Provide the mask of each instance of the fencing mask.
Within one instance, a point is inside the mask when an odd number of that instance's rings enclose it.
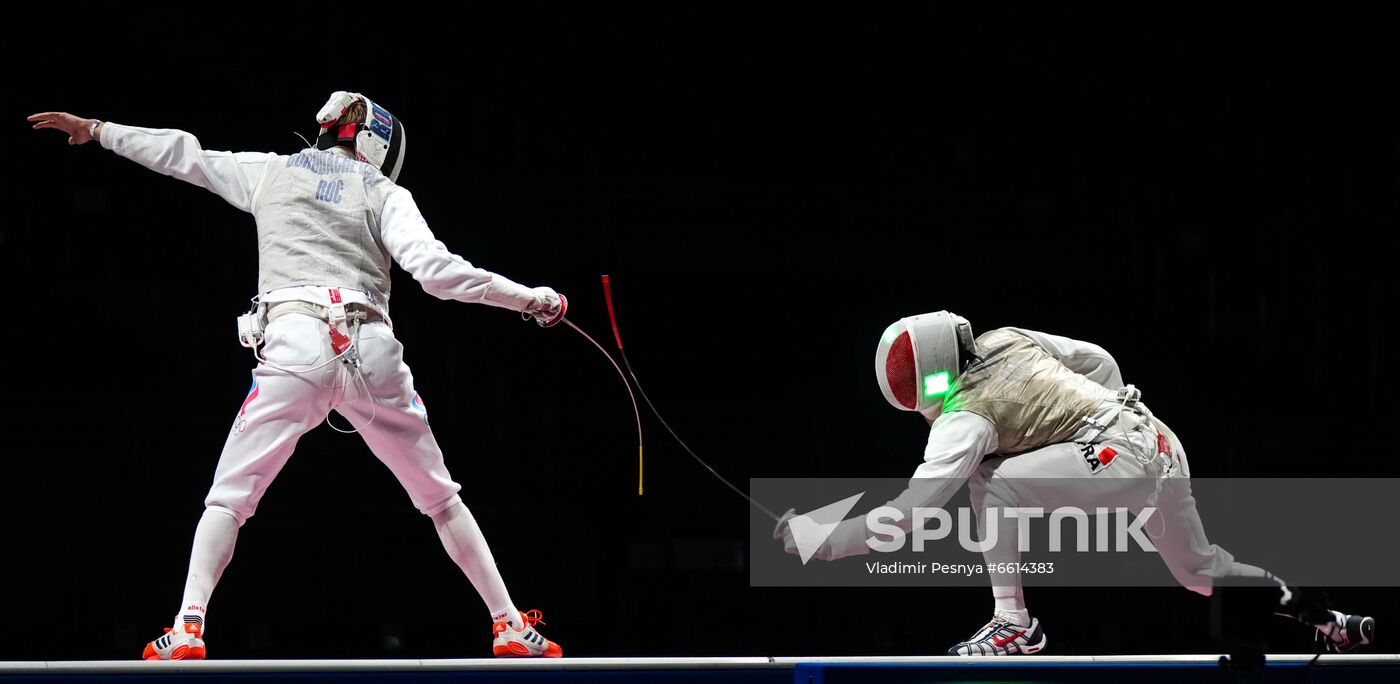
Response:
[[[971,326],[966,319],[946,311],[939,311],[901,319],[887,328],[877,347],[875,367],[878,382],[885,397],[896,408],[909,411],[922,411],[939,405],[966,363],[974,357],[975,347]]]
[[[376,167],[392,181],[396,181],[403,164],[406,145],[406,136],[402,123],[381,106],[358,93],[335,91],[318,113],[317,120],[321,127],[316,144],[317,149],[326,150],[341,144],[350,147],[357,158]],[[363,103],[364,118],[337,125],[338,120],[357,103]]]

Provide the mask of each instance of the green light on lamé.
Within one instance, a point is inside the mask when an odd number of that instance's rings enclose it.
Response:
[[[949,373],[945,371],[928,375],[924,377],[924,396],[929,397],[942,395],[948,392],[950,386]]]
[[[905,331],[902,322],[898,322],[888,327],[882,336],[883,343],[887,345],[892,344],[899,335]]]

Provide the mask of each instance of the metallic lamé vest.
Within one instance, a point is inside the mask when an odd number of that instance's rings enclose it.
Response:
[[[998,437],[998,454],[1009,455],[1067,441],[1084,425],[1083,419],[1093,414],[1102,403],[1114,399],[1114,392],[1072,371],[1024,335],[1011,329],[996,329],[976,338],[977,351],[982,360],[971,365],[958,377],[948,398],[944,401],[943,412],[968,411],[984,417],[994,424]]]
[[[379,237],[380,217],[388,192],[396,186],[372,166],[332,152],[309,149],[288,157],[279,156],[270,161],[262,181],[253,211],[258,229],[259,269],[259,292],[300,285],[352,288],[370,293],[381,305],[388,306],[391,260]]]

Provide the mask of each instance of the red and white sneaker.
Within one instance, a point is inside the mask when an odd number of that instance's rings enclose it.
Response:
[[[1019,625],[997,613],[992,620],[966,641],[957,644],[948,650],[948,655],[974,656],[981,655],[994,656],[1017,655],[1029,655],[1039,652],[1045,647],[1046,637],[1037,619],[1032,618],[1029,625]]]
[[[201,660],[206,658],[205,643],[202,639],[202,631],[201,626],[188,622],[179,629],[165,628],[166,634],[146,645],[142,655],[144,660]]]
[[[493,654],[498,657],[540,657],[555,658],[562,657],[562,648],[557,644],[547,639],[533,628],[537,624],[543,624],[542,614],[537,610],[519,613],[526,626],[522,629],[514,629],[508,622],[502,621],[493,623]]]

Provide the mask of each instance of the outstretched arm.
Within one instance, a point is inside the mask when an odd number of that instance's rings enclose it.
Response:
[[[900,512],[901,519],[891,524],[907,533],[913,529],[915,508],[941,508],[963,485],[987,455],[996,452],[998,441],[995,426],[984,417],[970,412],[957,411],[943,414],[932,424],[924,454],[924,461],[915,471],[904,492],[884,505]],[[865,540],[870,536],[864,515],[841,521],[813,556],[820,560],[832,560],[854,555],[864,555],[871,551]],[[797,545],[789,530],[782,530],[786,551],[797,554]]]
[[[381,236],[384,245],[396,262],[419,282],[425,291],[436,297],[472,303],[482,303],[532,315],[541,325],[552,326],[563,318],[565,305],[563,298],[549,287],[528,288],[502,276],[477,267],[449,250],[431,231],[409,192],[398,186],[389,193],[381,218]]]
[[[202,149],[197,138],[186,132],[169,129],[149,129],[119,125],[80,117],[62,112],[47,112],[29,116],[35,130],[50,128],[69,134],[69,144],[81,144],[97,139],[102,146],[157,172],[174,177],[214,192],[238,208],[250,212],[257,185],[268,160],[274,155],[263,153],[206,151]]]

